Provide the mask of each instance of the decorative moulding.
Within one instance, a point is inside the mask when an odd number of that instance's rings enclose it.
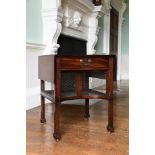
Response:
[[[127,5],[123,0],[122,5],[122,7],[120,11],[121,15],[121,24],[123,24],[125,20],[125,18],[123,16],[126,10],[127,6]]]
[[[106,7],[102,5],[98,6],[96,6],[89,0],[65,0],[61,1],[53,0],[52,4],[50,0],[42,0],[44,4],[42,9],[43,25],[43,36],[44,44],[47,44],[44,55],[45,54],[56,54],[58,49],[60,46],[57,42],[58,38],[61,33],[70,36],[82,39],[87,40],[87,54],[94,54],[95,52],[94,48],[97,42],[98,36],[99,27],[98,26],[98,19],[102,16],[107,13],[107,11]],[[49,5],[46,4],[45,1],[49,1]]]
[[[94,8],[94,6],[92,2],[88,0],[63,0],[63,2],[62,7],[64,3],[65,5],[65,3],[71,6],[71,7],[75,7],[82,11],[83,12],[87,13],[88,12],[92,12],[92,11]]]
[[[76,11],[70,16],[68,14],[68,18],[66,15],[64,22],[65,26],[68,27],[75,29],[77,29],[81,31],[83,30],[81,29],[79,29],[81,21],[82,21],[82,14],[80,12]]]
[[[104,6],[100,5],[101,6],[95,6],[93,12],[93,13],[97,13],[97,16],[98,18],[106,14],[106,10]]]
[[[61,22],[62,20],[62,19],[64,12],[61,8],[44,8],[46,9],[42,9],[42,17],[44,18],[48,18],[49,16],[50,20],[52,19],[53,20],[57,20],[55,21]]]
[[[111,4],[113,8],[114,8],[118,11],[120,11],[122,7],[122,1],[124,0],[111,0]]]
[[[92,14],[91,15],[89,21],[90,19],[89,23],[90,22],[89,26],[88,35],[88,42],[89,42],[87,46],[88,52],[87,54],[94,54],[96,53],[95,46],[98,40],[98,33],[100,28],[98,26],[98,19],[105,14],[105,9],[102,5],[100,6],[95,6]]]
[[[106,15],[110,15],[111,5],[111,0],[104,0],[103,3],[103,5],[106,11]]]
[[[31,43],[27,42],[26,44],[26,48],[29,49],[34,49],[38,50],[36,49],[40,50],[44,50],[46,46],[47,45],[35,43]]]
[[[43,40],[46,45],[47,45],[45,50],[44,53],[45,54],[56,54],[57,50],[60,46],[61,45],[57,44],[57,41],[62,29],[61,23],[63,18],[64,13],[62,9],[60,8],[44,8],[42,9],[43,25]]]
[[[88,36],[87,38],[88,35],[87,35],[89,23],[89,17],[92,12],[93,12],[94,8],[94,6],[91,1],[87,0],[83,1],[84,0],[64,0],[62,4],[62,8],[64,11],[64,15],[62,25],[62,33],[64,34],[68,34],[69,30],[70,31],[69,35],[80,38],[81,35],[81,39],[83,39],[87,40]]]

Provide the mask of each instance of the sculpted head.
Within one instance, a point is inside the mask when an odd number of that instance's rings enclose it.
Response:
[[[73,18],[73,20],[74,24],[78,26],[80,24],[82,16],[79,12],[75,12]]]

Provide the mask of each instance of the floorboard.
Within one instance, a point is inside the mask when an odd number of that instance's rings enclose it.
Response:
[[[115,132],[110,134],[106,129],[107,121],[107,101],[105,100],[100,101],[95,104],[90,106],[90,118],[88,119],[84,118],[84,105],[62,105],[62,116],[61,123],[62,135],[62,139],[58,142],[55,141],[52,136],[53,132],[53,116],[51,108],[53,104],[46,104],[46,114],[47,124],[41,124],[39,120],[40,118],[40,106],[27,111],[27,120],[26,124],[27,130],[27,155],[128,155],[129,143],[128,139],[129,129],[129,119],[128,121],[129,115],[129,100],[128,81],[122,81],[117,84],[117,89],[114,93],[114,122]]]

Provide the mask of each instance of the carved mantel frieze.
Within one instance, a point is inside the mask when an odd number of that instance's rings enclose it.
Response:
[[[71,28],[77,30],[82,31],[81,23],[82,21],[83,16],[79,11],[75,11],[71,14],[67,13],[64,17],[63,21],[64,25],[65,26],[69,28]]]
[[[105,0],[105,3],[102,5],[96,6],[89,0],[51,0],[42,0],[42,6],[43,28],[43,36],[44,44],[47,45],[46,49],[44,53],[47,54],[56,54],[58,49],[60,46],[57,42],[58,38],[61,33],[64,34],[74,37],[80,38],[86,40],[87,40],[87,54],[94,54],[95,52],[94,48],[97,42],[99,29],[98,24],[98,19],[102,16],[106,14],[108,14],[110,7],[109,2],[112,0]]]

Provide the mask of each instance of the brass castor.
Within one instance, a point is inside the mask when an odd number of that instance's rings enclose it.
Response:
[[[112,133],[113,131],[114,133],[114,129],[113,126],[107,125],[107,128],[108,132]]]
[[[61,134],[59,133],[54,133],[53,136],[57,143],[61,138]]]
[[[40,119],[41,124],[42,123],[45,123],[46,121],[46,119]]]
[[[60,139],[55,139],[57,143],[58,141],[59,143]]]

